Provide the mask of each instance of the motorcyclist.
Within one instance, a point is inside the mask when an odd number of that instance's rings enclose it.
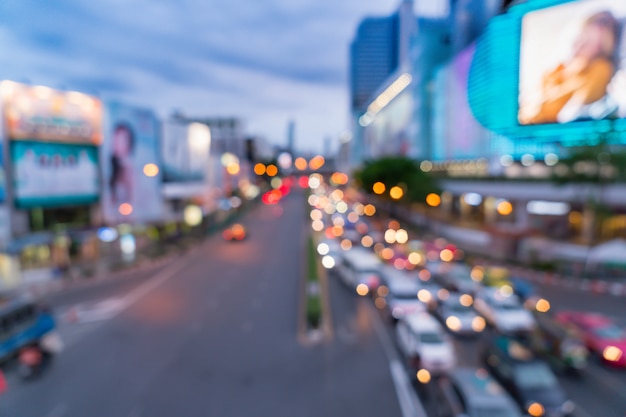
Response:
[[[37,376],[41,373],[44,363],[44,353],[39,346],[28,346],[20,350],[18,358],[20,374],[25,378],[29,378]]]

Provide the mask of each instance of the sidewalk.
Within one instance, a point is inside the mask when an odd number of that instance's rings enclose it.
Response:
[[[188,234],[177,237],[174,241],[160,242],[155,245],[138,250],[134,255],[134,259],[130,261],[124,261],[118,253],[108,257],[104,257],[92,263],[86,264],[75,264],[67,272],[60,276],[50,280],[25,284],[14,290],[30,294],[36,297],[40,297],[77,287],[95,285],[111,278],[122,279],[137,272],[151,269],[156,269],[167,264],[206,240],[210,236],[221,231],[225,226],[243,216],[256,207],[258,200],[248,202],[248,206],[227,215],[216,223],[209,224],[203,231],[196,230]]]

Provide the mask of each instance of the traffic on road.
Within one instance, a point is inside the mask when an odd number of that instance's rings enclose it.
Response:
[[[337,199],[339,193],[331,187],[320,186],[311,200],[312,219],[317,211],[324,213],[324,227],[313,224],[320,236],[318,250],[323,254],[329,246],[340,247],[331,254],[333,262],[324,263],[331,277],[343,281],[346,290],[358,297],[369,298],[385,321],[409,376],[429,415],[441,417],[465,415],[473,416],[525,415],[536,416],[623,416],[626,411],[626,375],[625,316],[613,316],[592,293],[577,294],[587,300],[583,303],[573,303],[566,294],[545,295],[542,288],[523,276],[516,276],[508,266],[480,264],[452,242],[419,230],[408,223],[402,224],[387,213],[365,214],[364,207],[370,203],[362,199]],[[357,252],[368,277],[357,281],[348,278],[349,272],[360,267],[355,261]],[[482,396],[480,392],[487,384],[492,392],[498,392],[497,397],[476,402],[465,397]],[[517,411],[505,415],[503,410],[514,402]],[[345,235],[343,231],[348,228],[362,233]]]

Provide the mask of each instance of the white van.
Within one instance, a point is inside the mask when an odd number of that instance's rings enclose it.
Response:
[[[417,312],[418,313],[407,314],[398,321],[396,328],[397,341],[411,375],[415,378],[416,373],[424,368],[432,374],[442,373],[451,370],[456,364],[456,358],[453,345],[450,339],[439,322],[427,313]]]
[[[355,247],[343,253],[342,261],[336,268],[337,272],[344,283],[351,288],[356,288],[360,284],[366,284],[368,291],[376,289],[380,283],[380,272],[383,264],[376,254],[368,249],[360,247]]]

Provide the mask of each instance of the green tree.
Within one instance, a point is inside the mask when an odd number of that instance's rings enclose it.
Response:
[[[386,192],[381,196],[388,200],[392,200],[389,194],[389,190],[394,186],[398,186],[402,188],[404,193],[402,197],[399,201],[406,203],[423,203],[429,193],[440,193],[441,189],[437,185],[435,179],[430,175],[422,171],[418,161],[406,157],[396,156],[388,156],[379,159],[366,161],[361,168],[354,173],[354,177],[358,186],[367,193],[374,194],[373,188],[375,183],[382,182],[385,186]]]

